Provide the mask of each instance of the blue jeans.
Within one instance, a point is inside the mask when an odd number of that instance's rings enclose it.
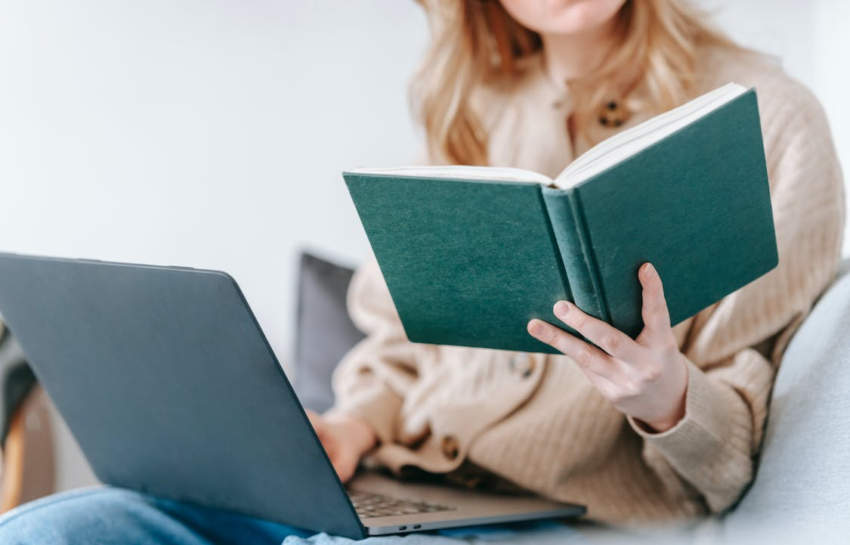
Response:
[[[117,488],[97,487],[58,494],[26,504],[0,517],[0,543],[4,545],[55,545],[122,544],[145,545],[210,545],[214,544],[263,545],[279,544],[294,545],[308,543],[318,545],[340,545],[352,542],[348,539],[332,537],[241,515],[163,499]],[[557,522],[543,522],[515,525],[495,526],[393,537],[370,538],[364,542],[378,544],[402,541],[406,544],[451,545],[497,541],[512,543],[588,543],[577,532]]]
[[[97,487],[58,494],[26,504],[0,517],[0,542],[4,545],[118,543],[142,545],[206,545],[223,543],[256,544],[280,544],[289,536],[308,536],[306,532],[265,521],[235,514],[153,497],[122,489],[106,487]]]

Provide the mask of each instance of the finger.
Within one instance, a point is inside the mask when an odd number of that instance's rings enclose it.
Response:
[[[591,372],[585,369],[580,367],[583,373],[597,390],[607,399],[612,403],[616,403],[618,394],[621,389],[620,387],[612,378]]]
[[[322,440],[324,434],[325,428],[325,424],[321,416],[313,411],[309,409],[305,409],[305,413],[317,436]]]
[[[308,419],[313,426],[315,427],[317,422],[321,420],[321,416],[317,414],[317,413],[310,409],[305,409],[305,414],[307,415]]]
[[[638,360],[643,352],[643,348],[625,334],[614,327],[598,319],[588,315],[572,303],[560,301],[555,304],[553,311],[558,318],[612,356],[618,359],[628,362],[634,362]]]
[[[555,348],[575,361],[582,369],[595,374],[610,377],[616,370],[615,363],[610,356],[599,349],[550,324],[538,319],[532,319],[527,326],[528,332],[537,339]]]
[[[560,350],[577,362],[579,367],[594,387],[607,399],[613,403],[619,401],[622,397],[620,393],[622,389],[617,382],[622,373],[616,373],[617,363],[610,360],[610,356],[581,340],[574,337],[566,332],[561,332],[565,335],[577,343],[579,343],[591,350],[595,350],[598,355],[603,358],[609,358],[609,362],[605,371],[600,370],[605,366],[598,366],[588,362],[580,356],[577,357],[569,354],[565,349],[555,345],[551,345]],[[534,325],[531,323],[539,320],[532,320],[529,324],[529,332]],[[555,327],[540,321],[545,325],[549,325],[555,330],[560,331]],[[612,376],[615,372],[617,375],[617,380]]]
[[[345,483],[351,479],[356,471],[359,459],[352,456],[350,453],[344,451],[332,458],[332,464],[340,480]]]
[[[662,282],[657,271],[650,263],[646,263],[640,268],[638,276],[642,286],[642,316],[645,327],[651,334],[669,335],[671,329],[669,312],[664,294]]]

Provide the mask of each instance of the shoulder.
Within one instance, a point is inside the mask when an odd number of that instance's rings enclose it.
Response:
[[[784,70],[779,58],[765,53],[750,51],[736,51],[732,49],[714,46],[705,46],[698,51],[697,71],[698,75],[695,85],[695,94],[701,94],[731,81],[756,90],[764,138],[767,145],[788,133],[790,127],[813,132],[821,138],[830,139],[828,123],[821,104],[811,90]]]
[[[800,223],[804,217],[808,222],[820,222],[822,229],[840,232],[843,224],[845,198],[842,172],[826,115],[818,99],[806,86],[786,73],[775,58],[758,54],[741,54],[728,50],[711,50],[703,52],[702,61],[701,84],[711,88],[733,81],[756,90],[767,171],[777,224],[790,220]]]
[[[841,172],[827,117],[818,99],[806,86],[785,72],[777,58],[763,54],[753,53],[739,53],[733,50],[716,48],[701,50],[698,87],[697,94],[731,81],[756,89],[766,162],[772,190],[796,192],[795,188],[830,194],[842,199],[843,185]]]

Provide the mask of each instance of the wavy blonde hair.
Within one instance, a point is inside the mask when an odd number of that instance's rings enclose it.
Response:
[[[539,34],[523,26],[508,14],[498,0],[417,0],[426,7],[432,34],[431,46],[411,85],[412,108],[425,130],[429,155],[433,160],[453,164],[486,165],[488,156],[488,140],[480,121],[470,105],[470,98],[474,90],[495,78],[516,76],[521,60],[542,51],[543,45]],[[617,41],[595,69],[580,79],[566,82],[580,108],[576,108],[572,121],[575,131],[586,135],[586,129],[605,103],[615,97],[624,99],[626,109],[662,112],[681,104],[688,98],[695,78],[698,46],[714,45],[741,52],[747,51],[710,24],[707,15],[685,0],[627,0],[617,15]],[[640,103],[628,94],[642,83],[647,87],[648,103]]]

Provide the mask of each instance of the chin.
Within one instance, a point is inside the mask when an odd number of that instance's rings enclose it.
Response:
[[[516,20],[524,26],[533,31],[543,34],[579,34],[596,29],[612,20],[627,0],[500,0],[506,11]]]

